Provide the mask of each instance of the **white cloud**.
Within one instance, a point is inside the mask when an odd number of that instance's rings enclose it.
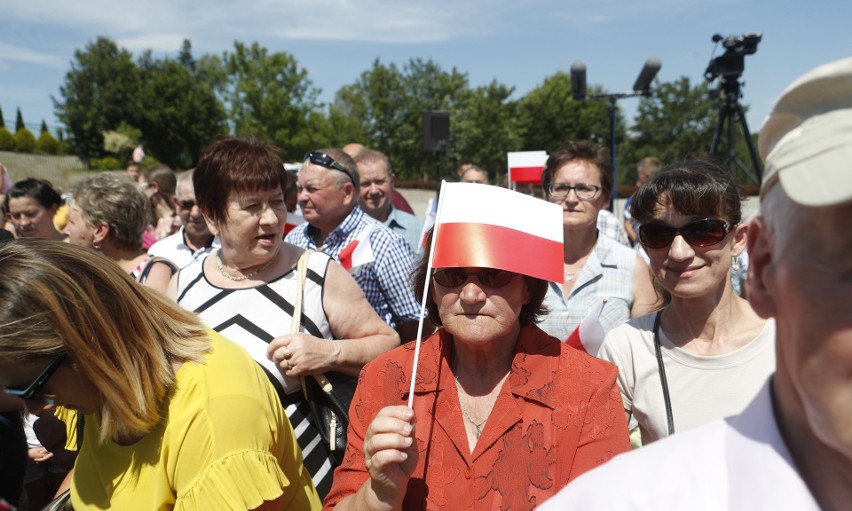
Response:
[[[62,67],[66,64],[63,59],[57,56],[38,52],[32,49],[2,42],[0,42],[0,61],[14,61],[44,65],[54,67]]]
[[[125,48],[132,52],[136,53],[148,50],[155,52],[175,53],[180,50],[182,44],[184,39],[191,38],[186,34],[164,33],[157,33],[155,34],[146,34],[133,37],[127,37],[119,38],[115,43],[120,47]]]

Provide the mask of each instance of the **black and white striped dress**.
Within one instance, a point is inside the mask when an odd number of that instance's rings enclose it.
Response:
[[[242,289],[225,289],[212,285],[203,274],[203,258],[183,268],[178,274],[177,301],[183,308],[198,313],[203,322],[227,338],[241,345],[264,369],[278,390],[287,415],[290,420],[303,453],[304,462],[321,497],[325,496],[330,490],[334,466],[332,458],[322,442],[318,431],[314,425],[311,412],[304,398],[299,380],[284,376],[272,361],[267,359],[266,350],[271,339],[289,332],[292,319],[293,305],[297,286],[295,269],[261,286]],[[323,284],[330,258],[318,252],[310,255],[303,297],[303,310],[300,330],[316,337],[329,339],[333,337],[322,303]]]

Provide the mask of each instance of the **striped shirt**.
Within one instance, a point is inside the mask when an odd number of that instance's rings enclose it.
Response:
[[[550,312],[539,325],[542,330],[562,341],[566,340],[591,309],[603,299],[607,300],[600,317],[601,324],[605,332],[629,320],[634,296],[634,274],[637,255],[635,251],[622,245],[606,236],[599,234],[596,245],[579,274],[568,298],[563,298],[563,285],[549,281],[544,303]]]

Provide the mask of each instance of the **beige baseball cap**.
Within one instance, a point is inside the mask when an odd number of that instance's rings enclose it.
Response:
[[[830,206],[852,201],[852,57],[819,66],[794,81],[783,93],[761,129],[759,137],[759,150],[765,161],[765,169],[761,186],[761,197],[775,184],[780,183],[787,195],[795,202],[807,206]]]

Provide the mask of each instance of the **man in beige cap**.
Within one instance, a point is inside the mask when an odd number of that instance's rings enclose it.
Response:
[[[852,57],[815,68],[791,84],[784,92],[760,132],[760,148],[767,165],[761,188],[761,211],[750,226],[748,249],[751,257],[747,296],[758,315],[776,318],[776,372],[744,413],[688,431],[622,456],[579,478],[538,509],[549,511],[557,509],[737,509],[846,510],[852,508],[852,229],[849,225],[852,215]]]

